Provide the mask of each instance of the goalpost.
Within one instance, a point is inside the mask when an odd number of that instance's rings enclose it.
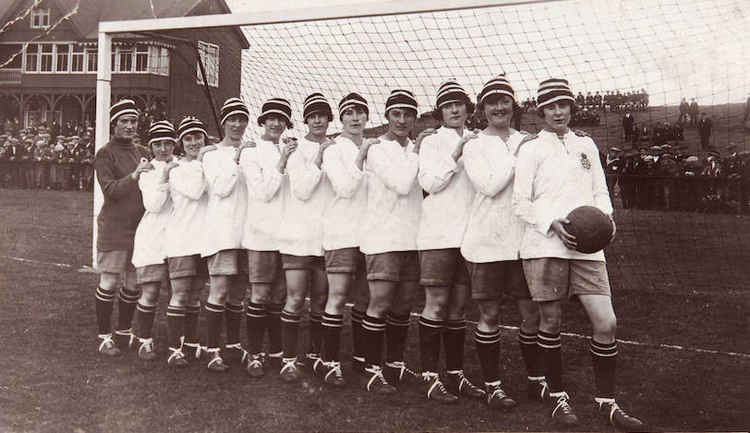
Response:
[[[653,142],[625,140],[621,121],[626,109],[633,110],[637,126],[650,130],[677,123],[681,99],[693,100],[715,120],[711,145],[723,152],[731,143],[747,151],[742,106],[750,90],[750,54],[740,36],[746,32],[747,1],[741,0],[398,0],[279,11],[123,21],[99,23],[96,126],[96,149],[101,148],[109,139],[112,37],[118,34],[144,32],[155,34],[183,29],[240,27],[251,48],[224,64],[241,70],[241,96],[250,108],[249,138],[260,132],[254,121],[265,98],[284,96],[292,103],[294,127],[287,134],[300,136],[306,132],[301,116],[302,101],[312,92],[321,91],[335,109],[340,97],[354,90],[369,100],[371,134],[383,133],[383,105],[391,89],[404,88],[414,91],[420,106],[417,128],[436,126],[430,115],[438,85],[447,78],[455,78],[474,96],[486,80],[504,72],[515,88],[518,102],[525,108],[520,127],[534,133],[541,127],[532,103],[539,81],[553,77],[568,78],[575,94],[582,93],[581,116],[576,127],[589,131],[602,152],[617,146],[637,153],[641,145],[653,146]],[[619,236],[631,246],[650,246],[653,231],[661,226],[681,224],[674,245],[661,248],[658,257],[621,256],[616,243],[608,253],[611,277],[633,286],[652,286],[666,278],[678,280],[689,273],[691,280],[710,282],[711,268],[687,269],[681,259],[698,263],[699,248],[685,248],[697,225],[708,234],[706,216],[692,213],[654,213],[645,228],[641,214],[618,210]],[[673,152],[705,158],[695,127],[685,125],[683,138],[667,138]],[[103,200],[99,186],[95,184],[93,263],[96,263],[96,219]],[[738,263],[739,257],[732,255],[732,247],[711,249],[723,263]],[[710,245],[734,245],[732,233],[719,233]],[[336,115],[328,133],[341,130]],[[735,284],[728,276],[721,284]]]

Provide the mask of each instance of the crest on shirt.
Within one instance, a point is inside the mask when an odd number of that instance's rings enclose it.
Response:
[[[591,163],[586,154],[585,153],[581,153],[580,155],[580,159],[581,165],[584,169],[589,170],[591,167]]]

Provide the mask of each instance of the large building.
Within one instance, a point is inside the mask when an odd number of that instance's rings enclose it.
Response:
[[[67,122],[92,125],[95,120],[98,22],[103,21],[189,16],[230,13],[229,7],[223,0],[6,0],[0,3],[0,82],[0,120],[17,118],[23,127],[30,127],[45,122],[63,125]],[[113,36],[112,73],[112,101],[131,96],[143,109],[178,121],[185,114],[197,115],[216,134],[213,115],[198,66],[196,46],[204,65],[211,96],[217,108],[227,97],[240,95],[241,50],[248,47],[248,42],[238,27],[217,29],[186,30],[155,34],[123,34]]]

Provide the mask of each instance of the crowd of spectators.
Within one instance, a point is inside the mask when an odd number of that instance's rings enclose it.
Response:
[[[0,123],[0,186],[5,188],[73,190],[92,190],[94,176],[93,167],[94,149],[93,136],[94,132],[91,126],[74,122],[67,122],[61,126],[54,122],[49,125],[44,122],[29,128],[21,128],[17,119],[8,119]]]
[[[609,152],[602,155],[602,163],[605,167],[608,186],[613,197],[619,196],[624,208],[630,208],[711,212],[747,212],[750,189],[750,151],[737,152],[736,145],[729,145],[724,156],[716,150],[709,150],[703,158],[688,152],[686,146],[679,144],[661,144],[625,151],[616,147],[610,148]]]

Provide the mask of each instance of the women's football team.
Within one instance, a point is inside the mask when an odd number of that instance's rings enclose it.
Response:
[[[503,74],[486,82],[473,104],[466,90],[455,80],[447,80],[436,91],[434,115],[441,127],[423,130],[412,140],[419,107],[412,91],[393,89],[383,108],[388,131],[378,139],[363,136],[372,108],[364,97],[353,91],[340,100],[336,114],[343,130],[334,140],[326,134],[335,114],[324,95],[313,92],[301,107],[308,134],[298,139],[283,135],[292,125],[292,105],[283,97],[265,100],[256,123],[262,132],[256,141],[244,141],[250,111],[240,98],[228,98],[221,110],[222,141],[210,145],[203,122],[188,116],[176,128],[168,121],[155,122],[149,129],[148,149],[132,144],[137,126],[135,103],[127,98],[112,105],[110,117],[113,139],[96,154],[95,169],[106,200],[98,218],[97,263],[100,279],[96,294],[99,352],[112,357],[133,346],[142,360],[157,359],[152,329],[162,286],[171,288],[166,314],[168,366],[179,369],[201,358],[210,371],[223,372],[235,363],[256,379],[274,371],[286,382],[300,381],[304,365],[327,386],[340,387],[350,380],[341,365],[341,335],[346,301],[351,300],[352,370],[366,391],[389,395],[408,383],[423,387],[425,398],[449,404],[463,398],[483,400],[489,407],[507,411],[518,404],[504,389],[500,369],[500,304],[511,298],[520,310],[518,341],[527,374],[528,399],[548,403],[552,420],[566,427],[579,423],[563,382],[560,332],[563,301],[576,296],[594,328],[590,346],[596,390],[594,407],[605,421],[622,430],[642,430],[644,422],[628,414],[615,403],[616,323],[603,251],[587,254],[576,250],[576,238],[566,230],[566,215],[579,205],[595,206],[611,217],[613,211],[596,145],[590,137],[567,128],[575,108],[573,93],[565,79],[548,79],[539,84],[536,109],[544,128],[533,135],[510,128],[516,102],[513,87]],[[465,306],[470,297],[478,307],[479,318],[473,337],[483,381],[474,383],[464,372]],[[426,298],[418,320],[420,372],[406,366],[404,355],[414,300],[422,289]],[[489,122],[484,130],[468,131],[465,123],[476,108]],[[309,337],[304,352],[299,352],[299,326],[308,307]],[[118,325],[112,333],[111,318],[115,296],[118,300]],[[205,315],[205,335],[199,339],[198,314]],[[202,291],[208,281],[209,291],[201,313]],[[439,368],[441,352],[444,357],[445,372]],[[244,315],[245,340],[240,339]]]

